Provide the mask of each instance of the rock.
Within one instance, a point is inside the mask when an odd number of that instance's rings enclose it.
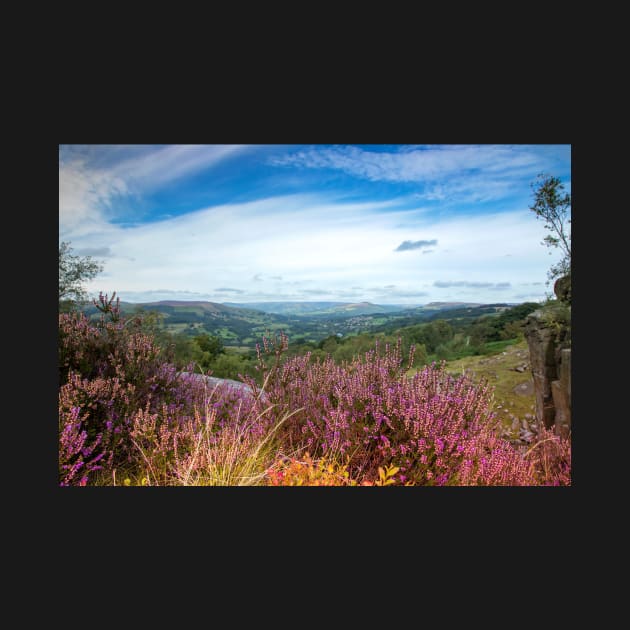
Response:
[[[533,432],[527,431],[522,431],[520,435],[520,438],[526,442],[529,443],[533,440],[535,436]]]
[[[551,390],[551,382],[557,379],[557,371],[555,359],[555,349],[557,341],[557,330],[546,319],[542,308],[527,316],[524,332],[530,351],[530,362],[536,400],[536,416],[538,421],[543,423],[548,429],[554,425],[555,411]]]
[[[534,394],[534,383],[530,380],[519,384],[514,387],[512,391],[517,394],[525,396],[530,396]]]
[[[254,396],[250,386],[242,382],[233,380],[209,376],[197,373],[183,372],[178,373],[193,377],[198,380],[203,380],[211,387],[218,387],[224,385],[228,387],[242,392],[247,396]],[[263,391],[261,400],[266,400],[266,395]]]
[[[556,304],[536,310],[527,317],[524,330],[530,353],[530,363],[536,401],[536,420],[539,427],[553,428],[557,435],[566,435],[570,434],[571,418],[571,354],[570,343],[570,322],[571,308],[565,304]],[[558,281],[555,286],[560,290],[562,282]],[[557,291],[558,301],[560,297]]]
[[[554,292],[558,300],[566,303],[571,304],[571,276],[567,275],[557,279],[554,285]]]
[[[525,366],[518,366],[514,368],[515,371],[523,373],[521,372],[523,372],[527,369],[526,368]]]
[[[518,418],[515,417],[512,422],[511,427],[512,432],[517,433],[515,432],[519,431],[519,423],[520,425]]]
[[[561,350],[560,379],[551,382],[551,388],[554,405],[556,410],[555,425],[555,430],[556,434],[564,437],[568,436],[571,430],[571,353],[570,349]]]

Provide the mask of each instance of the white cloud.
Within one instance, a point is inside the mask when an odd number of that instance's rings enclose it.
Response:
[[[68,163],[60,163],[59,174],[59,217],[62,234],[69,237],[90,232],[106,232],[110,230],[109,225],[105,219],[105,213],[114,198],[128,193],[128,189],[124,181],[112,172],[104,170],[97,170],[88,168],[83,160],[74,160]]]
[[[507,285],[535,281],[546,276],[550,261],[544,246],[537,247],[544,235],[543,227],[529,211],[457,218],[442,223],[421,214],[415,234],[400,226],[400,216],[410,212],[396,210],[394,202],[371,204],[340,204],[305,195],[293,195],[240,204],[216,206],[167,220],[116,230],[109,238],[98,233],[98,247],[109,248],[111,255],[106,262],[106,273],[96,277],[88,288],[95,293],[116,290],[123,300],[161,286],[205,296],[194,299],[227,300],[226,286],[245,293],[231,293],[236,301],[307,299],[323,296],[338,300],[341,296],[371,300],[389,294],[394,302],[426,302],[443,297],[444,291],[432,286],[437,281],[455,283],[465,281],[467,285],[455,286],[471,301],[497,301],[497,286],[505,287],[500,293],[507,301],[510,290]],[[403,256],[393,250],[404,240],[416,240],[429,232],[440,245],[428,258],[416,252]],[[72,244],[77,247],[97,246],[87,238]],[[507,260],[502,254],[507,243],[513,256]]]
[[[159,188],[178,179],[190,176],[243,152],[248,147],[240,145],[175,145],[162,148],[146,147],[111,147],[100,152],[100,161],[89,147],[81,152],[71,148],[60,152],[59,181],[59,202],[60,236],[62,240],[72,240],[91,233],[114,233],[118,230],[109,222],[115,214],[114,202],[126,197]],[[122,151],[132,156],[109,166],[103,157]]]
[[[312,148],[281,157],[272,158],[271,162],[277,165],[303,166],[309,168],[328,168],[339,169],[357,176],[376,181],[415,181],[455,175],[466,171],[481,170],[493,172],[493,175],[538,167],[541,162],[540,148],[523,145],[445,145],[411,149],[394,153],[367,151],[357,147]]]
[[[517,301],[516,287],[528,285],[543,298],[548,268],[555,262],[553,253],[540,244],[546,232],[527,207],[523,193],[530,173],[537,173],[558,162],[566,164],[569,147],[511,146],[506,145],[403,147],[396,152],[376,152],[357,147],[306,148],[272,161],[290,179],[301,168],[331,168],[374,182],[395,182],[394,188],[377,187],[401,195],[388,201],[341,203],[342,195],[355,193],[342,189],[334,194],[291,194],[271,196],[246,203],[226,203],[183,214],[167,206],[159,208],[161,219],[135,225],[115,223],[125,208],[138,212],[145,193],[219,165],[249,149],[239,145],[194,146],[109,146],[104,151],[71,147],[60,152],[60,239],[70,240],[76,253],[106,257],[105,270],[87,286],[92,293],[117,291],[123,300],[144,301],[149,296],[161,295],[163,299],[204,299],[218,301],[341,299],[419,303],[449,299],[464,301]],[[280,175],[272,172],[273,186],[258,183],[248,191],[281,190]],[[502,199],[501,206],[466,205],[460,201],[485,201]],[[399,182],[418,182],[420,192],[411,192]],[[522,189],[514,195],[515,181]]]
[[[144,188],[158,188],[180,178],[192,175],[202,170],[215,165],[243,151],[247,147],[243,145],[173,145],[150,151],[143,155],[131,157],[119,163],[113,168],[113,172],[119,177],[131,181],[135,185]]]
[[[404,182],[418,183],[426,188],[418,197],[431,201],[454,201],[483,202],[507,197],[513,190],[515,177],[532,176],[555,165],[559,159],[566,159],[571,150],[569,146],[512,145],[442,145],[441,146],[411,147],[395,152],[378,152],[365,150],[356,146],[306,149],[284,156],[272,158],[270,163],[281,166],[336,169],[357,177],[373,181]]]

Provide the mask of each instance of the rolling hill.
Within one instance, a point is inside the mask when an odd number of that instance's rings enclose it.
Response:
[[[264,335],[268,336],[281,331],[288,335],[290,342],[298,339],[317,342],[331,335],[343,335],[391,330],[400,327],[428,321],[438,318],[467,320],[486,314],[496,314],[509,305],[503,304],[488,305],[464,303],[432,303],[425,306],[401,305],[379,305],[366,302],[353,303],[331,302],[272,302],[250,303],[219,303],[204,301],[160,301],[143,303],[120,302],[121,312],[125,317],[140,311],[154,311],[160,313],[163,328],[170,333],[194,336],[203,333],[219,337],[225,345],[253,349]],[[94,305],[85,306],[84,311],[87,316],[96,319],[101,315]]]
[[[376,313],[387,313],[396,312],[408,308],[407,306],[389,305],[379,305],[366,302],[355,303],[335,302],[308,302],[271,302],[237,303],[226,302],[225,305],[232,307],[252,309],[275,314],[307,316],[330,315],[348,316]]]

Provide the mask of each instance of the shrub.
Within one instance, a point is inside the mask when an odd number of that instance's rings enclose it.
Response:
[[[281,457],[273,463],[266,472],[267,485],[274,486],[356,486],[357,482],[351,479],[346,465],[340,465],[334,462],[329,462],[325,457],[315,461],[311,457],[308,451],[302,458]]]
[[[87,485],[89,474],[103,467],[97,463],[105,456],[101,451],[95,451],[101,442],[102,435],[97,435],[95,439],[88,443],[88,436],[83,426],[87,413],[80,417],[80,407],[73,407],[68,410],[60,410],[59,417],[59,459],[60,485],[64,486],[75,485]]]
[[[542,427],[534,443],[524,456],[532,463],[536,485],[571,486],[571,444],[570,437],[564,438],[554,434],[553,430]]]
[[[63,466],[73,466],[79,461],[76,449],[80,436],[85,435],[85,443],[98,450],[100,467],[109,469],[134,460],[133,447],[129,437],[134,414],[141,409],[151,413],[166,406],[168,416],[182,419],[192,416],[195,402],[199,400],[201,386],[182,382],[173,366],[164,362],[160,349],[149,336],[134,329],[134,321],[120,318],[116,307],[101,294],[100,298],[103,314],[100,323],[92,325],[82,313],[59,314],[59,357],[60,387],[59,394],[60,476],[63,483],[72,481],[76,476],[69,478]],[[110,315],[109,321],[105,321],[105,313]]]
[[[427,366],[411,379],[406,379],[399,345],[381,347],[377,345],[362,358],[338,366],[330,358],[309,364],[309,356],[291,358],[268,367],[261,360],[261,369],[267,370],[269,377],[265,391],[277,414],[302,407],[283,427],[282,436],[290,448],[308,450],[315,458],[347,456],[349,474],[355,478],[376,478],[378,467],[397,466],[401,472],[400,480],[422,485],[527,485],[533,483],[530,464],[506,441],[498,437],[499,423],[490,411],[492,392],[487,384],[474,385],[467,376],[456,378],[447,374],[443,364]],[[273,348],[277,358],[279,343]]]
[[[199,374],[180,372],[161,355],[152,338],[119,317],[105,295],[101,300],[103,314],[112,318],[94,325],[78,314],[60,314],[60,373],[64,376],[59,391],[59,480],[61,485],[84,485],[119,478],[136,480],[143,485],[570,485],[571,443],[544,431],[525,455],[499,436],[500,423],[491,411],[492,391],[487,383],[474,384],[467,376],[455,377],[446,372],[444,363],[427,365],[410,379],[405,374],[414,361],[413,347],[405,364],[400,339],[397,344],[379,343],[361,355],[337,365],[330,356],[313,360],[312,354],[286,358],[287,338],[263,339],[264,353],[258,348],[258,379],[247,377],[251,392],[221,384],[213,387]],[[303,457],[278,455],[307,452]]]
[[[272,458],[273,438],[278,425],[272,427],[263,413],[255,413],[252,398],[224,383],[206,391],[205,397],[197,406],[193,417],[184,419],[168,417],[166,408],[156,414],[141,410],[135,414],[130,435],[140,457],[146,478],[150,480],[150,485],[256,485],[262,482],[265,470]]]

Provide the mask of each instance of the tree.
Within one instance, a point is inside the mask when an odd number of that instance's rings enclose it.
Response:
[[[204,332],[194,337],[194,340],[202,351],[209,354],[211,359],[217,358],[219,354],[225,353],[225,349],[222,341],[219,337],[211,336]]]
[[[225,349],[222,341],[219,337],[211,336],[204,332],[198,335],[193,338],[193,360],[204,370],[210,369],[212,364],[220,355],[225,354]]]
[[[562,259],[550,268],[548,275],[550,281],[556,278],[571,277],[571,244],[570,223],[571,195],[564,192],[564,186],[557,177],[539,174],[536,182],[531,184],[534,195],[534,203],[529,207],[537,216],[545,221],[545,228],[553,233],[546,236],[543,241],[548,247],[559,248],[563,255]]]
[[[104,267],[90,256],[80,257],[71,254],[72,249],[69,242],[61,242],[59,246],[59,311],[66,311],[71,310],[87,302],[88,297],[83,285],[88,280],[94,278]]]

